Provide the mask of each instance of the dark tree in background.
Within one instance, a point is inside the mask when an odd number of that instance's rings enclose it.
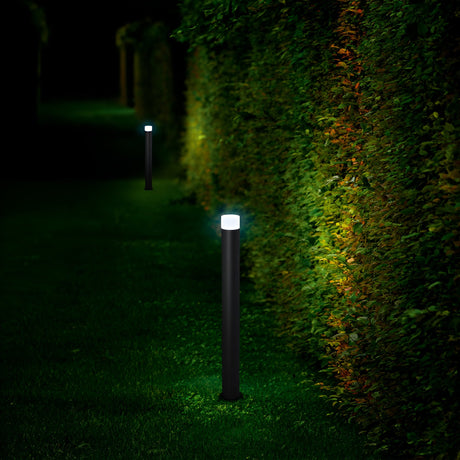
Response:
[[[29,128],[36,122],[37,105],[40,95],[41,59],[43,48],[48,38],[48,30],[44,10],[36,4],[23,1],[17,1],[5,6],[6,18],[4,30],[6,34],[2,67],[3,92],[6,102],[4,106],[11,124],[9,131],[18,129],[22,130],[26,123]]]
[[[179,18],[175,2],[167,2],[136,0],[124,3],[110,2],[105,0],[94,2],[87,0],[71,4],[54,0],[41,0],[46,13],[50,31],[49,43],[43,57],[43,96],[56,97],[68,96],[105,97],[118,96],[119,86],[119,71],[118,52],[116,44],[116,30],[127,23],[144,20],[148,18],[155,22],[160,21],[164,23],[169,33],[176,27]],[[174,50],[174,58],[180,53],[177,45]],[[179,70],[181,57],[174,60]]]
[[[83,0],[78,2],[64,2],[56,0],[15,1],[6,3],[2,8],[5,21],[5,51],[2,64],[4,87],[5,108],[8,114],[8,127],[5,131],[17,147],[13,152],[2,152],[3,167],[1,174],[5,176],[24,176],[23,165],[31,170],[30,160],[43,170],[49,170],[55,158],[62,162],[64,158],[59,153],[53,154],[50,141],[60,135],[57,129],[48,128],[49,134],[42,125],[38,131],[37,114],[40,103],[75,100],[108,100],[120,102],[120,57],[117,42],[117,30],[128,24],[137,23],[162,24],[163,49],[168,51],[161,56],[167,56],[170,66],[163,76],[163,86],[168,86],[168,104],[163,100],[147,101],[150,106],[169,107],[169,126],[180,122],[183,110],[182,99],[185,69],[185,47],[170,37],[180,21],[175,2],[136,0],[125,3]],[[140,65],[140,73],[147,76],[146,87],[151,76],[152,62],[147,67],[145,59]],[[137,116],[144,120],[149,114],[140,110],[144,99],[138,98]],[[25,130],[31,135],[18,142]],[[154,77],[150,86],[157,87]],[[77,156],[81,158],[81,149]],[[44,154],[37,155],[38,150]],[[30,174],[37,175],[36,170]]]
[[[38,0],[34,2],[18,0],[4,5],[6,56],[3,63],[7,94],[15,93],[16,104],[10,104],[17,114],[30,112],[29,106],[35,106],[40,88],[40,96],[43,100],[74,97],[99,98],[119,96],[119,60],[116,38],[117,29],[131,22],[146,20],[164,23],[168,37],[179,23],[179,16],[175,2],[165,2],[141,0],[134,0],[125,4],[103,0],[95,2],[84,0],[77,3],[62,2],[55,0]],[[180,94],[183,84],[184,65],[183,46],[171,39],[174,87]]]

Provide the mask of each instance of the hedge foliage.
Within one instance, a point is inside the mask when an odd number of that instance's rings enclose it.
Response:
[[[452,459],[458,454],[459,410],[460,315],[459,310],[460,105],[458,100],[460,7],[455,3],[437,0],[230,0],[182,0],[183,22],[175,37],[190,44],[183,160],[189,186],[208,210],[239,208],[248,223],[250,237],[246,245],[250,261],[249,272],[263,298],[271,303],[279,314],[280,326],[298,352],[321,366],[325,378],[319,383],[331,398],[349,417],[357,420],[368,434],[370,445],[393,456],[433,456]]]

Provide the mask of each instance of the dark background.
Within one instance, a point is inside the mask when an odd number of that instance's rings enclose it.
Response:
[[[82,0],[78,1],[40,0],[39,3],[45,12],[49,33],[48,43],[43,47],[41,85],[43,98],[68,97],[110,97],[118,95],[119,83],[119,58],[115,38],[117,29],[125,24],[149,18],[153,21],[163,21],[171,32],[178,26],[180,19],[176,1],[142,0],[131,0],[120,2],[105,0]],[[171,40],[176,76],[180,83],[183,69],[182,65],[183,49],[177,42]]]
[[[127,123],[121,124],[119,114],[101,124],[100,112],[89,113],[95,106],[92,102],[85,107],[76,107],[74,102],[105,100],[118,105],[120,101],[120,59],[116,39],[117,30],[126,24],[148,19],[154,22],[164,22],[170,34],[180,25],[180,14],[175,1],[135,0],[120,2],[105,0],[38,0],[34,2],[44,13],[47,35],[46,43],[41,43],[39,27],[25,0],[13,0],[2,5],[6,25],[2,31],[5,35],[1,70],[3,86],[0,96],[4,113],[2,128],[4,147],[0,149],[0,177],[12,179],[51,178],[119,177],[128,172],[142,174],[143,165],[137,158],[135,164],[128,165],[133,153],[128,150],[142,151],[142,140],[126,116]],[[186,46],[171,38],[170,43],[173,69],[175,108],[179,125],[183,111]],[[72,110],[81,113],[84,109],[86,123],[72,116]],[[119,166],[114,166],[113,148],[118,148]],[[141,125],[146,120],[137,120]]]

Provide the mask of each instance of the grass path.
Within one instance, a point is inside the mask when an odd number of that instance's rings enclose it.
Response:
[[[245,399],[232,403],[220,401],[220,240],[217,227],[219,218],[210,218],[200,209],[179,200],[182,195],[180,184],[168,179],[154,181],[154,192],[144,192],[142,179],[30,182],[5,181],[1,184],[0,273],[0,367],[1,458],[12,459],[300,459],[355,460],[372,458],[363,451],[364,439],[338,415],[327,415],[333,410],[318,394],[303,366],[273,334],[273,318],[263,305],[253,302],[250,285],[242,282],[241,355],[241,388]]]

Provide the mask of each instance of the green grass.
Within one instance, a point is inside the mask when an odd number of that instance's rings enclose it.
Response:
[[[353,460],[374,458],[364,451],[364,439],[321,398],[305,365],[290,353],[274,332],[274,318],[264,305],[256,302],[251,283],[242,282],[241,349],[241,389],[245,398],[234,403],[218,400],[221,389],[220,334],[220,241],[217,216],[209,217],[201,209],[181,200],[181,185],[170,179],[155,180],[153,192],[143,191],[143,180],[136,179],[29,182],[9,181],[1,184],[0,269],[0,342],[1,350],[0,377],[1,457],[7,459],[300,459]]]
[[[308,380],[303,367],[273,335],[273,318],[262,305],[251,302],[251,286],[243,282],[241,388],[245,399],[232,403],[220,401],[220,244],[215,220],[209,220],[202,211],[188,204],[170,204],[180,196],[180,187],[169,180],[155,181],[153,193],[144,192],[142,180],[100,182],[10,183],[2,187],[2,196],[8,198],[2,209],[1,315],[2,373],[1,414],[6,458],[217,458],[364,459],[363,440],[340,417],[327,414],[331,411],[312,386],[301,381]]]

